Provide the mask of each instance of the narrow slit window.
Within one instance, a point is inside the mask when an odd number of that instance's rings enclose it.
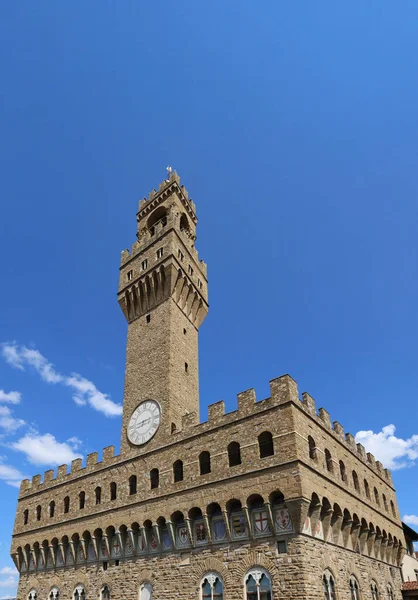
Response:
[[[142,270],[146,270],[147,269],[148,261],[146,258],[145,260],[143,260],[141,264]]]
[[[130,281],[133,279],[133,270],[129,270],[127,274],[127,280]]]

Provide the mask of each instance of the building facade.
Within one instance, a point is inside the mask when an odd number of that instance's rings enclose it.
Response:
[[[139,205],[137,240],[130,251],[122,252],[118,300],[128,323],[125,384],[120,455],[115,456],[113,446],[104,448],[100,462],[97,453],[88,455],[84,466],[81,459],[34,477],[21,483],[11,550],[19,575],[18,600],[137,600],[273,600],[379,600],[402,600],[400,565],[404,554],[403,532],[391,475],[323,409],[317,410],[313,398],[305,392],[299,397],[297,384],[288,374],[270,381],[270,397],[257,401],[253,388],[238,394],[238,409],[226,414],[223,401],[209,406],[208,421],[200,423],[198,380],[198,330],[208,311],[207,267],[196,251],[196,208],[175,171]]]

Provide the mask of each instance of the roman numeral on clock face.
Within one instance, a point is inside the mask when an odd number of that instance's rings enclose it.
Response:
[[[134,411],[129,422],[127,430],[127,435],[130,442],[135,445],[142,445],[151,439],[155,434],[160,424],[161,418],[161,412],[159,404],[153,400],[146,400],[139,405]]]

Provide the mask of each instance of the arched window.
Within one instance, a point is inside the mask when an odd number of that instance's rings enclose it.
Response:
[[[387,589],[388,593],[388,596],[389,600],[394,600],[393,590],[391,586],[389,584]]]
[[[264,569],[258,568],[253,568],[245,575],[245,596],[246,600],[272,600],[271,580],[270,576]]]
[[[137,492],[137,479],[136,475],[132,475],[129,479],[129,494],[132,495],[136,494]]]
[[[374,497],[376,504],[380,506],[380,502],[379,495],[378,491],[376,487],[374,487]]]
[[[110,485],[110,499],[112,500],[116,500],[117,496],[117,486],[116,482],[111,482]]]
[[[326,570],[323,575],[322,579],[323,583],[324,599],[327,600],[336,600],[335,589],[335,582],[333,576],[329,570]]]
[[[183,481],[183,462],[180,460],[178,460],[174,462],[173,467],[173,472],[174,482],[178,482]]]
[[[366,497],[370,499],[370,492],[369,485],[366,479],[364,479],[364,486]]]
[[[382,498],[384,507],[387,512],[388,510],[388,506],[387,499],[385,495],[386,494],[382,494]]]
[[[203,451],[199,456],[200,471],[200,475],[202,475],[207,474],[211,472],[211,466],[210,453],[207,451]]]
[[[375,581],[372,581],[371,586],[371,590],[372,600],[379,600],[380,597],[377,585]]]
[[[394,504],[392,500],[391,499],[390,503],[392,515],[396,518],[396,513]]]
[[[201,584],[201,600],[223,600],[223,583],[219,575],[215,573],[208,573],[203,577]]]
[[[171,424],[171,432],[172,434],[176,432],[177,428],[176,429],[176,425],[173,421]]]
[[[152,593],[153,587],[152,589],[152,584],[148,582],[141,584],[140,589],[139,596],[139,600],[152,600]]]
[[[59,600],[60,596],[60,592],[58,588],[54,586],[51,590],[49,594],[49,600]]]
[[[331,454],[329,450],[327,449],[325,449],[325,453],[326,465],[327,469],[329,472],[333,472],[333,463]]]
[[[274,450],[273,439],[272,434],[267,431],[262,433],[258,437],[259,450],[260,458],[268,457],[274,454]]]
[[[230,467],[239,465],[241,464],[241,460],[240,445],[238,442],[232,442],[228,445],[227,449],[228,453],[229,465]]]
[[[310,459],[316,460],[317,457],[316,446],[314,439],[313,440],[312,436],[309,436],[308,439],[308,445],[309,455]]]
[[[65,514],[69,512],[70,504],[70,500],[69,496],[66,496],[64,499],[64,512]]]
[[[29,593],[28,592],[27,600],[37,600],[38,596],[37,594],[37,590],[35,589],[31,589]]]
[[[346,470],[344,462],[341,460],[340,459],[339,463],[341,480],[345,482],[346,482]]]
[[[104,585],[101,589],[100,596],[100,600],[110,600],[110,590],[108,586],[106,585]]]
[[[83,491],[82,490],[79,494],[79,507],[80,509],[84,509],[85,507],[85,492]]]
[[[101,502],[101,487],[99,486],[98,485],[95,489],[95,501],[96,505],[99,505]]]
[[[55,501],[52,500],[49,504],[49,516],[50,518],[54,517],[55,509]]]
[[[352,575],[350,578],[350,585],[349,583],[350,588],[351,600],[360,600],[359,589],[358,583],[356,578]]]
[[[41,519],[41,510],[42,510],[40,505],[39,504],[36,508],[36,517],[37,521],[40,521]]]
[[[85,591],[84,586],[80,584],[81,585],[77,585],[73,593],[73,600],[85,600]]]
[[[359,480],[356,471],[353,470],[352,472],[353,484],[357,492],[360,492]]]
[[[155,489],[159,487],[159,470],[156,468],[155,468],[150,471],[150,477],[151,489]]]
[[[29,510],[27,509],[26,508],[23,514],[24,520],[23,518],[24,524],[24,525],[28,524],[29,514]]]

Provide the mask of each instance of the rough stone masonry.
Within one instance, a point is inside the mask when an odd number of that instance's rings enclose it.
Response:
[[[209,406],[209,421],[200,424],[198,380],[198,330],[208,311],[207,268],[195,249],[197,219],[195,206],[175,171],[139,203],[137,241],[122,253],[118,300],[128,324],[121,453],[116,457],[112,446],[105,448],[100,462],[97,453],[89,454],[84,467],[81,458],[59,468],[21,483],[10,555],[20,573],[18,600],[124,600],[131,599],[182,600],[318,600],[401,599],[400,563],[404,552],[403,532],[390,473],[322,409],[317,410],[313,398],[305,392],[299,397],[296,383],[288,374],[270,381],[271,397],[256,402],[254,389],[238,394],[238,410],[225,414],[223,401]]]

